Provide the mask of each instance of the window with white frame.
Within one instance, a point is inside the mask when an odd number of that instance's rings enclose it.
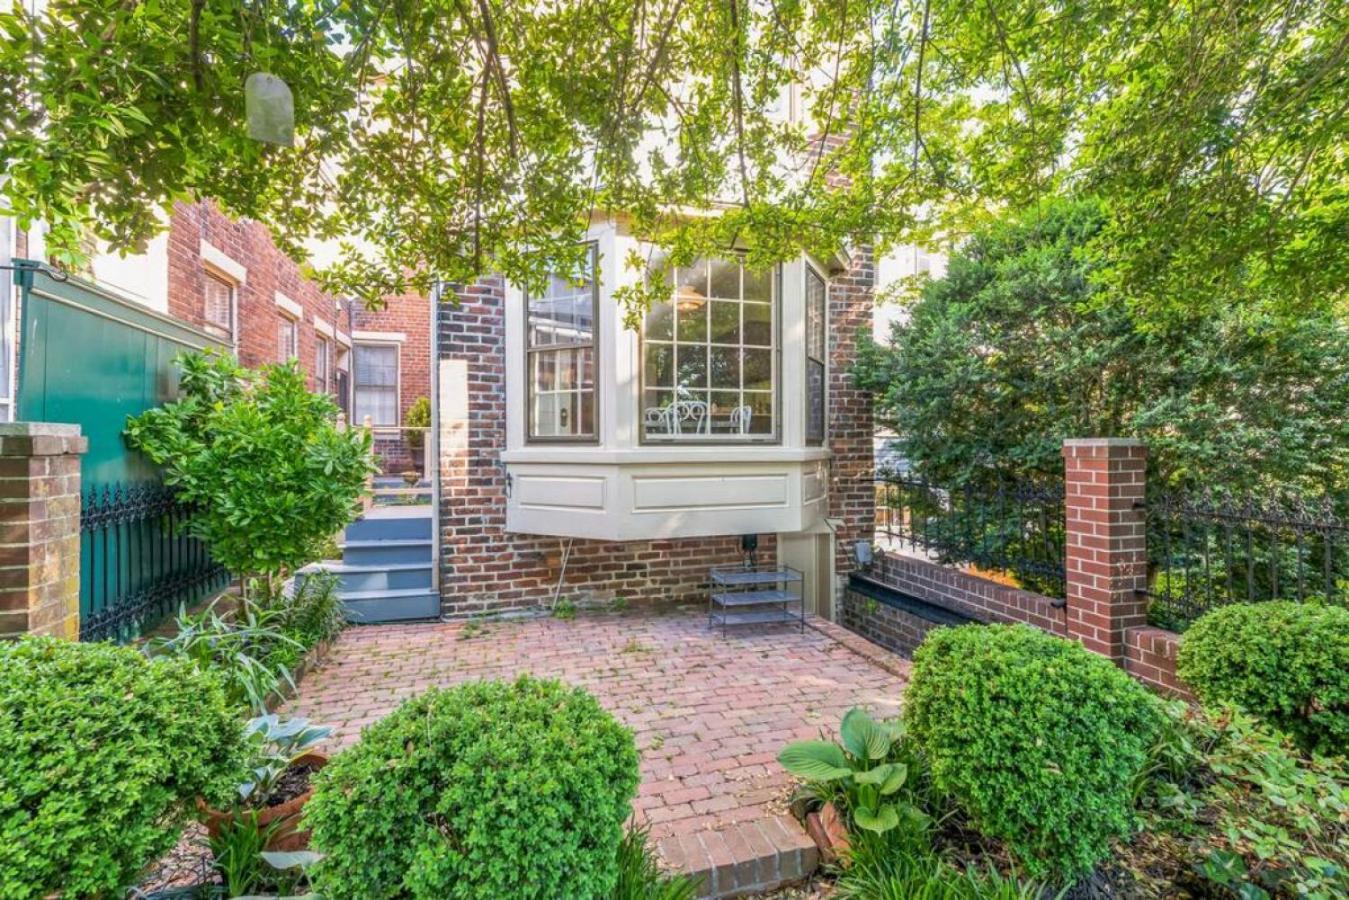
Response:
[[[806,438],[808,443],[822,444],[825,438],[826,425],[827,379],[827,288],[825,280],[807,264],[805,274],[806,354]]]
[[[596,248],[592,244],[587,257],[587,271],[577,280],[554,275],[549,277],[546,289],[538,296],[526,294],[526,384],[528,395],[528,439],[536,441],[593,440],[597,438],[597,396],[596,392],[597,356],[596,328],[598,304],[597,283],[595,278]]]
[[[232,341],[234,336],[236,284],[207,271],[204,276],[204,303],[203,307],[204,323],[207,331]]]
[[[670,300],[653,305],[645,319],[642,336],[642,437],[649,442],[686,441],[734,442],[775,440],[777,436],[777,379],[778,303],[775,272],[749,270],[738,256],[716,259],[702,259],[685,268],[658,264],[648,276],[661,279],[670,287]]]
[[[314,374],[315,388],[318,393],[326,394],[330,392],[329,374],[331,358],[331,349],[329,340],[323,336],[319,336],[316,341],[316,348]]]
[[[364,423],[368,416],[372,426],[397,426],[399,422],[399,349],[397,344],[358,343],[353,346],[354,364],[353,407],[353,419],[356,424]]]
[[[286,316],[278,316],[278,361],[284,363],[298,358],[298,324],[296,320]]]

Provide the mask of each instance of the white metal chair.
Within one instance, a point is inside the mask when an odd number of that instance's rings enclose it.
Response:
[[[729,422],[732,432],[740,434],[749,434],[753,416],[752,406],[739,406],[732,410],[729,417]]]
[[[673,408],[673,433],[677,434],[688,433],[692,434],[707,433],[710,424],[707,403],[702,401],[682,400],[676,402]],[[686,423],[691,424],[691,428],[687,427]]]

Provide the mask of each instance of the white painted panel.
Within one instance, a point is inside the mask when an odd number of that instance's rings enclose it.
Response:
[[[785,507],[789,498],[786,473],[705,477],[687,476],[633,476],[633,509],[637,512],[669,510],[739,509],[757,507]]]
[[[526,508],[577,509],[603,509],[605,498],[605,479],[601,477],[576,477],[529,475],[516,476],[515,491],[520,506]]]
[[[803,478],[803,503],[809,503],[824,496],[827,489],[827,484],[824,467],[820,466],[806,468]]]

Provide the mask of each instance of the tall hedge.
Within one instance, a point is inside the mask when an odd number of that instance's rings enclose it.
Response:
[[[1282,601],[1226,606],[1204,615],[1185,632],[1178,655],[1178,674],[1205,703],[1231,702],[1293,737],[1304,750],[1341,755],[1349,754],[1349,608]]]
[[[358,745],[338,755],[319,775],[305,817],[314,849],[326,854],[315,873],[317,890],[326,898],[550,898],[608,898],[617,883],[617,852],[638,780],[638,758],[632,736],[586,692],[557,682],[523,677],[514,683],[479,682],[423,693],[365,731]]]
[[[136,881],[143,868],[173,847],[199,793],[217,795],[230,789],[242,760],[242,723],[216,678],[200,673],[189,660],[149,660],[134,649],[104,644],[81,644],[41,637],[0,644],[0,896],[8,898],[117,896]]]
[[[1109,853],[1110,840],[1128,835],[1133,824],[1131,784],[1142,769],[1161,721],[1157,700],[1113,664],[1073,643],[1024,626],[974,625],[931,632],[915,654],[911,681],[905,696],[905,717],[911,734],[928,757],[935,785],[953,796],[983,834],[1004,841],[1030,875],[1068,880],[1084,874]]]

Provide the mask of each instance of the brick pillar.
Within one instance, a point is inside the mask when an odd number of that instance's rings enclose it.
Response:
[[[79,631],[80,514],[80,458],[88,446],[77,425],[20,422],[0,424],[0,637],[31,633],[77,639]]]
[[[1126,629],[1146,624],[1146,598],[1141,592],[1146,586],[1146,550],[1144,501],[1146,448],[1135,439],[1096,438],[1065,441],[1062,451],[1065,463],[1067,633],[1090,649],[1123,665]]]

